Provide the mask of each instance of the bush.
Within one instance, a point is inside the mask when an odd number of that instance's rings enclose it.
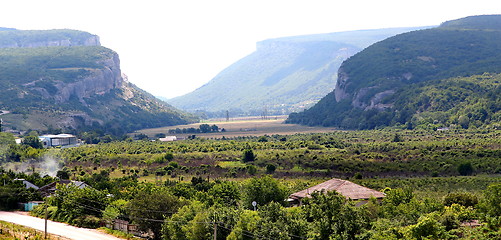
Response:
[[[451,193],[447,194],[444,198],[444,205],[446,206],[450,206],[453,204],[458,204],[467,207],[472,207],[478,204],[478,197],[470,193],[464,192],[458,192],[456,193]]]
[[[460,175],[465,176],[467,176],[472,175],[473,171],[473,167],[471,163],[472,162],[465,162],[460,164],[459,164],[457,169]]]
[[[96,228],[100,227],[101,220],[100,219],[96,217],[91,215],[86,215],[88,216],[81,216],[73,220],[73,223],[75,226],[89,228]]]
[[[256,159],[256,157],[253,152],[252,149],[246,149],[243,151],[242,158],[242,162],[246,163],[247,162],[255,161]]]
[[[266,169],[266,173],[271,174],[275,172],[276,168],[276,166],[272,164],[267,164]]]

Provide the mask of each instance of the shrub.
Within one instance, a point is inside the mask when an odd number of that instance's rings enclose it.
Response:
[[[256,157],[253,152],[252,149],[246,149],[243,151],[242,158],[242,162],[246,163],[247,162],[255,161],[256,159]]]
[[[276,168],[276,166],[272,164],[267,164],[266,169],[266,173],[271,174],[275,172]]]
[[[472,207],[478,204],[478,197],[470,193],[464,192],[457,192],[455,193],[451,193],[447,194],[444,198],[444,205],[449,206],[453,204],[458,204],[467,207]]]
[[[81,216],[73,220],[73,224],[79,227],[92,228],[96,228],[100,227],[100,219],[96,217],[91,215],[86,215],[88,216]]]
[[[467,176],[472,175],[473,171],[473,167],[471,163],[472,162],[465,162],[460,164],[459,164],[457,169],[460,175],[465,176]]]

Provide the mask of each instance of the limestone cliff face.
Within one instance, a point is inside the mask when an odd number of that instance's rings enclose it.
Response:
[[[120,68],[120,62],[118,54],[115,53],[111,58],[106,59],[99,63],[103,67],[101,68],[89,70],[90,74],[83,78],[72,83],[66,83],[60,82],[55,85],[58,90],[54,97],[55,101],[60,103],[68,101],[73,96],[80,100],[80,102],[85,103],[84,98],[88,98],[95,94],[100,95],[107,93],[116,88],[122,88],[124,85],[124,80]]]
[[[0,31],[0,48],[26,48],[49,47],[55,47],[62,46],[60,47],[83,46],[101,46],[99,37],[90,33],[73,30],[31,30],[25,31],[21,30],[11,29],[12,30]]]
[[[384,104],[381,102],[385,97],[395,93],[395,90],[383,90],[374,94],[369,100],[368,102],[361,100],[371,91],[377,90],[378,86],[369,87],[361,88],[354,92],[349,92],[348,88],[350,84],[350,78],[349,74],[344,71],[342,65],[338,71],[338,80],[334,91],[335,95],[336,102],[339,102],[345,99],[351,99],[351,105],[354,107],[366,110],[375,109],[381,110],[390,108],[394,105],[390,104]]]
[[[351,96],[347,91],[346,93],[346,88],[349,83],[349,81],[348,83],[349,78],[348,74],[344,71],[342,64],[341,66],[338,70],[338,80],[337,80],[335,89],[334,89],[336,101],[338,102]]]
[[[48,47],[55,47],[59,46],[63,47],[78,46],[100,46],[100,41],[99,37],[94,35],[84,40],[64,39],[50,40],[38,41],[28,42],[18,41],[0,44],[0,48],[27,48]]]

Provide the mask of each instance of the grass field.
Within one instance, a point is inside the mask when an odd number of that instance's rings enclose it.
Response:
[[[335,131],[335,128],[319,127],[311,127],[294,124],[283,124],[287,116],[272,116],[265,120],[259,117],[237,118],[226,121],[221,119],[205,121],[200,123],[185,125],[172,126],[159,128],[155,128],[139,130],[134,134],[142,133],[152,137],[159,133],[163,133],[167,135],[174,135],[168,133],[169,129],[197,128],[202,124],[217,125],[220,129],[224,128],[226,132],[210,133],[197,133],[196,137],[213,138],[222,138],[223,136],[227,138],[243,136],[258,136],[279,134],[280,135],[290,135],[298,133],[322,133]],[[194,134],[173,134],[179,138],[185,138]]]

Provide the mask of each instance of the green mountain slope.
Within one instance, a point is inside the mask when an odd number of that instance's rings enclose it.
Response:
[[[4,121],[4,128],[12,130],[26,130],[30,129],[41,130],[59,128],[69,130],[103,129],[107,132],[118,134],[141,128],[183,124],[194,119],[190,116],[157,99],[128,82],[121,72],[118,54],[109,49],[99,46],[96,36],[78,31],[67,30],[33,31],[6,30],[0,33],[0,43],[21,43],[18,45],[30,47],[12,47],[0,48],[0,105],[1,117]],[[2,35],[3,32],[16,32],[6,35]]]
[[[404,102],[413,102],[418,95],[402,94],[405,88],[420,88],[421,84],[428,85],[437,84],[436,80],[462,76],[466,77],[485,73],[501,73],[501,16],[492,16],[476,16],[447,22],[436,28],[411,32],[398,35],[372,45],[344,62],[338,72],[338,80],[335,90],[322,99],[319,103],[310,109],[300,113],[290,115],[287,122],[315,125],[333,126],[356,129],[372,128],[400,123],[419,124],[418,116],[431,109],[412,107]],[[431,122],[439,122],[443,124],[457,123],[459,116],[456,115],[457,120],[431,119]],[[467,91],[462,84],[455,92]],[[494,88],[489,90],[495,92],[498,85],[494,83]],[[494,108],[492,114],[496,115],[498,110]],[[444,107],[443,111],[448,111],[452,108]],[[442,97],[441,104],[447,104]],[[478,83],[469,81],[474,85]]]
[[[213,112],[230,110],[232,114],[240,113],[244,114],[259,115],[265,112],[269,114],[282,114],[310,107],[332,90],[336,82],[337,70],[343,61],[370,44],[396,34],[416,29],[418,28],[399,28],[395,29],[363,30],[359,31],[297,36],[266,40],[258,43],[256,51],[225,69],[207,84],[188,94],[167,101],[171,104],[184,110],[193,111],[199,110]]]

